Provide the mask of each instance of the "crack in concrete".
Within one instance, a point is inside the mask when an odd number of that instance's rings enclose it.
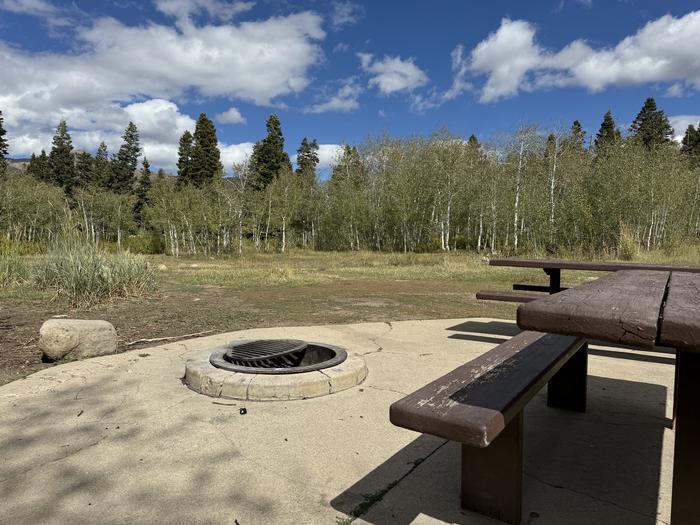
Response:
[[[318,370],[318,372],[319,372],[328,379],[329,394],[332,393],[332,385],[330,376],[329,376],[321,370]]]
[[[524,471],[523,474],[549,487],[561,490],[565,490],[572,493],[587,497],[593,500],[616,507],[617,508],[634,514],[640,516],[654,519],[666,525],[670,525],[670,523],[660,519],[658,515],[655,515],[644,513],[617,503],[613,501],[605,499],[574,489],[546,481],[533,474]]]
[[[361,494],[365,501],[357,505],[348,515],[348,520],[342,520],[343,525],[349,525],[355,520],[367,514],[377,503],[381,502],[386,495],[395,487],[411,474],[426,460],[436,453],[440,449],[450,441],[445,439],[444,441],[424,457],[415,459],[410,469],[398,478],[388,483],[385,487],[378,490],[371,494]]]
[[[409,395],[408,394],[404,392],[388,388],[384,388],[371,385],[368,385],[365,387],[381,391],[391,392],[405,396]]]

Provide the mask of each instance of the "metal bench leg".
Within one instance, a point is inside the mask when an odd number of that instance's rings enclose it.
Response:
[[[561,291],[561,270],[557,268],[545,268],[544,271],[550,278],[549,289],[549,293],[553,294],[557,293]]]
[[[700,353],[678,350],[677,355],[677,381],[675,389],[677,394],[674,403],[676,410],[671,519],[672,525],[689,525],[698,523],[698,488],[700,484],[700,454],[698,454],[698,445],[700,441],[700,416],[697,403],[700,398]]]
[[[586,408],[587,382],[588,344],[585,343],[562,367],[548,382],[547,395],[547,403],[549,407],[558,408],[581,412],[585,412]]]
[[[462,445],[461,505],[463,509],[473,511],[512,524],[519,524],[521,516],[523,446],[523,416],[521,411],[506,427],[501,433],[488,447],[482,448]]]

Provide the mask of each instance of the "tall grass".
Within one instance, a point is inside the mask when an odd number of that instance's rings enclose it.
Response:
[[[55,289],[58,294],[67,298],[73,307],[88,307],[113,298],[140,295],[153,288],[155,281],[155,271],[145,258],[127,253],[109,255],[92,244],[69,241],[63,241],[36,262],[33,273],[33,279],[36,286]]]
[[[23,259],[19,256],[13,255],[0,254],[0,288],[21,285],[26,283],[29,279],[29,268]]]

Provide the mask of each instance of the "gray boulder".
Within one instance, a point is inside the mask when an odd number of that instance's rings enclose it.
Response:
[[[113,325],[107,321],[101,320],[51,319],[44,323],[40,329],[39,347],[42,351],[44,356],[50,360],[54,361],[65,358],[77,359],[116,353],[117,347],[117,334]]]

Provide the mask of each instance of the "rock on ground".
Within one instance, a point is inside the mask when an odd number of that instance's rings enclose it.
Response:
[[[72,358],[76,359],[111,354],[115,353],[117,349],[117,334],[113,325],[107,321],[101,320],[51,319],[44,323],[40,329],[39,347],[46,358],[53,361],[65,358]]]

